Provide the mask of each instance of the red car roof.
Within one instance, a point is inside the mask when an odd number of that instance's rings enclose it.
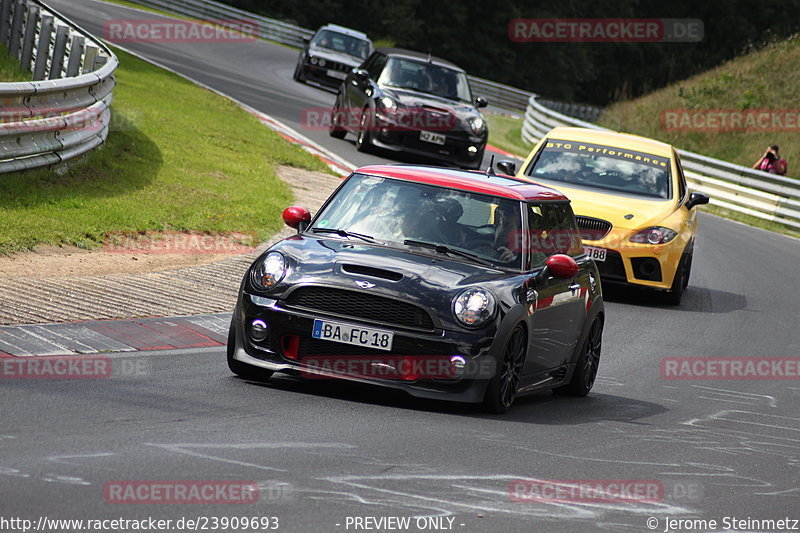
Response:
[[[501,174],[494,176],[487,176],[484,172],[410,165],[373,165],[359,168],[354,172],[375,176],[398,179],[426,184],[508,198],[523,201],[568,201],[567,197],[557,190],[531,182],[519,180],[513,177]]]

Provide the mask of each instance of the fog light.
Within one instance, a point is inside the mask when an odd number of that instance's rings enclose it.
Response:
[[[267,338],[268,334],[268,326],[263,320],[257,319],[253,320],[250,326],[250,335],[252,339],[257,342],[262,342]]]
[[[478,150],[476,146],[469,146],[467,149],[468,152],[472,154],[478,153],[477,152]]]
[[[454,377],[460,377],[463,375],[466,365],[466,361],[464,357],[456,355],[450,358],[450,363],[454,373]]]

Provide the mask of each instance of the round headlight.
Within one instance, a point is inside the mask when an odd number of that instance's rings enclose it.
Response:
[[[493,317],[495,306],[495,300],[492,294],[487,290],[480,288],[472,288],[462,291],[453,301],[453,312],[458,321],[464,325],[470,327],[476,327],[481,325]]]
[[[311,64],[316,65],[318,60],[317,59],[316,57],[312,56],[309,60]]]
[[[264,290],[270,289],[279,283],[285,275],[286,271],[286,261],[284,256],[278,252],[270,252],[253,268],[252,275],[252,281],[257,288]]]
[[[478,116],[469,118],[469,123],[470,127],[475,134],[479,134],[483,132],[485,128],[485,122],[482,117]]]
[[[386,96],[379,98],[379,101],[384,108],[388,111],[393,111],[397,106],[396,107],[396,102],[391,98]]]
[[[322,58],[320,58],[318,62],[320,67],[324,67],[326,63],[326,61]]]

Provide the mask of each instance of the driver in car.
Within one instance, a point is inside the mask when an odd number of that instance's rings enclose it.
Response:
[[[496,207],[494,214],[494,236],[492,246],[496,253],[495,256],[501,263],[508,263],[517,258],[518,246],[516,242],[519,236],[519,231],[520,215],[519,210],[512,204],[506,203],[502,203]]]

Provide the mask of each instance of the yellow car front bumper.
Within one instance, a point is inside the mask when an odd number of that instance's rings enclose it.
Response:
[[[645,286],[660,289],[670,289],[688,241],[687,237],[679,235],[669,243],[657,245],[634,243],[629,240],[637,231],[614,228],[601,240],[583,240],[584,247],[606,249],[605,261],[597,260],[597,254],[589,254],[594,257],[602,280],[610,282],[617,282]]]

